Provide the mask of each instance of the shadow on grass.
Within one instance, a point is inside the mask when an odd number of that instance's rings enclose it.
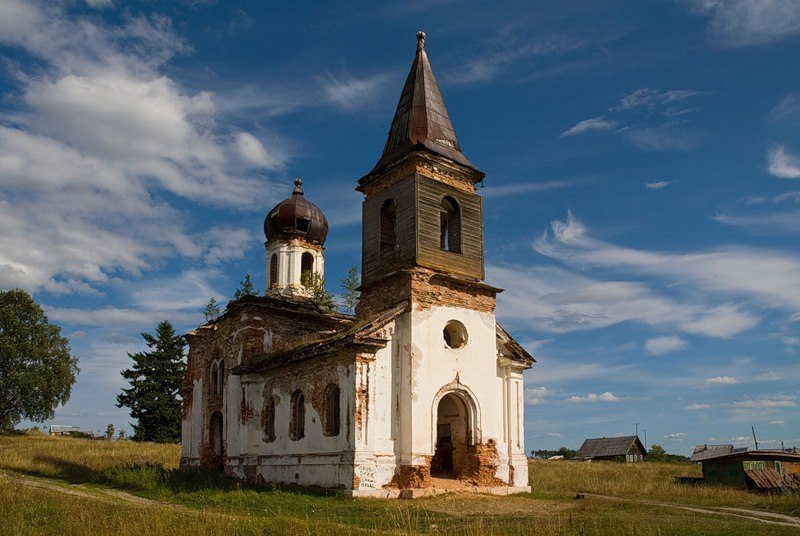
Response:
[[[335,492],[327,489],[286,485],[266,484],[259,485],[241,482],[215,468],[198,468],[166,469],[159,464],[147,463],[136,463],[127,465],[114,467],[99,472],[92,481],[99,484],[135,492],[166,492],[174,494],[213,491],[236,491],[245,490],[266,493],[278,491],[292,494],[312,496],[339,496]]]

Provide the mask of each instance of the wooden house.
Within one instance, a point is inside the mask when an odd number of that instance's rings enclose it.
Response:
[[[734,452],[720,455],[702,460],[703,483],[707,484],[724,485],[768,492],[785,491],[800,491],[800,454],[777,450],[758,450],[752,451]]]
[[[585,461],[593,461],[598,460],[634,462],[642,461],[647,454],[644,446],[637,436],[622,436],[624,437],[602,438],[598,438],[586,439],[573,459]]]

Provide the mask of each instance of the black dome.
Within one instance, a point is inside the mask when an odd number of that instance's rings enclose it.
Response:
[[[295,187],[292,196],[282,201],[270,211],[264,222],[264,232],[268,241],[273,239],[280,235],[298,235],[321,245],[325,242],[329,228],[327,220],[319,207],[305,199],[301,179],[294,180]]]

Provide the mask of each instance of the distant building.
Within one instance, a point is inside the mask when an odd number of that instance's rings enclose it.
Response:
[[[696,463],[702,462],[703,460],[729,454],[748,451],[748,448],[734,448],[732,444],[718,445],[711,445],[705,444],[696,446],[691,456],[690,461]]]
[[[70,432],[80,432],[79,427],[76,426],[66,425],[51,424],[49,427],[49,435],[54,436],[67,434]]]
[[[624,436],[622,437],[586,439],[575,455],[574,459],[583,461],[616,460],[623,460],[627,462],[633,462],[642,461],[647,453],[642,443],[637,436]]]
[[[775,492],[800,491],[800,454],[781,451],[762,450],[750,451],[743,451],[739,451],[702,459],[703,483],[708,484],[724,485],[751,489],[757,491]]]

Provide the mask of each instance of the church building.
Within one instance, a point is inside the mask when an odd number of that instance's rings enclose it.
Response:
[[[461,151],[426,53],[424,32],[418,33],[415,59],[401,94],[384,149],[374,168],[358,180],[356,189],[363,194],[362,227],[361,297],[354,316],[325,310],[311,298],[310,289],[325,274],[323,253],[329,225],[322,211],[307,199],[299,179],[291,196],[272,209],[265,218],[267,289],[264,296],[249,296],[230,302],[222,316],[188,333],[188,365],[183,389],[182,466],[217,466],[240,480],[330,488],[357,497],[418,497],[455,489],[505,494],[529,490],[527,459],[524,451],[523,374],[535,361],[496,321],[494,310],[499,289],[484,283],[483,203],[474,186],[485,177]]]

